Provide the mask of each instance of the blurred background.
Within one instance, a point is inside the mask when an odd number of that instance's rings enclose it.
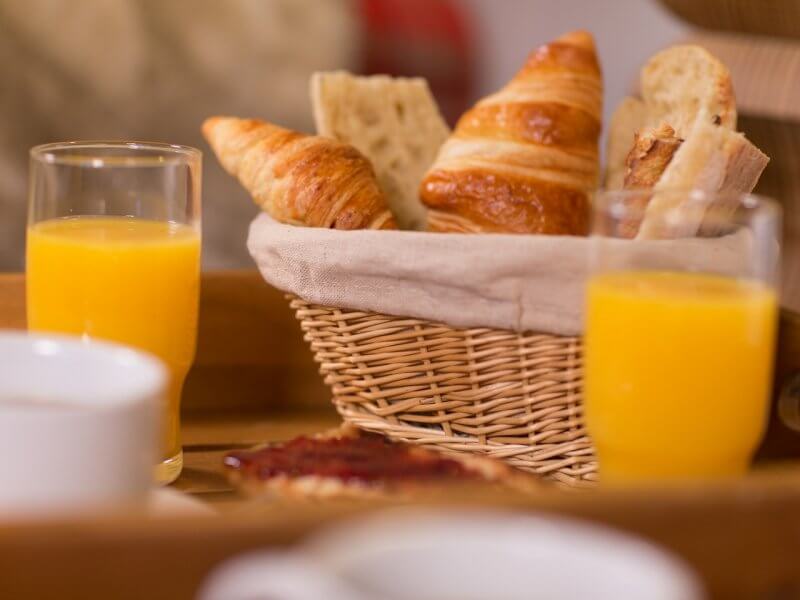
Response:
[[[198,132],[202,119],[214,114],[260,117],[309,132],[312,128],[307,83],[312,71],[342,68],[357,72],[426,76],[450,123],[476,99],[502,86],[515,73],[531,49],[571,29],[586,28],[595,34],[604,71],[606,120],[621,97],[636,88],[638,68],[653,52],[688,37],[708,46],[732,68],[742,118],[741,128],[773,158],[761,186],[792,206],[797,196],[793,176],[797,155],[794,122],[800,120],[800,87],[793,35],[798,3],[782,0],[431,0],[0,0],[0,120],[0,270],[23,269],[27,151],[34,144],[75,139],[143,139],[193,145],[204,149],[204,265],[206,269],[251,266],[244,244],[247,226],[256,211],[246,193],[220,169]],[[746,14],[761,5],[761,19]]]

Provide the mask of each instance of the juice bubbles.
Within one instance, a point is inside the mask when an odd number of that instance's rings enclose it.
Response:
[[[171,372],[171,382],[165,409],[165,434],[163,450],[167,466],[180,469],[179,407],[182,385],[195,354],[199,289],[200,237],[194,228],[187,225],[125,217],[79,216],[44,220],[29,227],[27,245],[27,307],[29,328],[33,330],[68,333],[120,342],[151,352],[163,360]]]
[[[746,470],[764,431],[768,411],[776,326],[777,304],[775,292],[760,283],[706,274],[646,271],[600,273],[588,284],[585,343],[585,389],[587,425],[597,451],[602,482],[644,479],[738,475]]]

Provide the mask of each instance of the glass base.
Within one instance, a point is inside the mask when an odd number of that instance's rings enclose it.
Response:
[[[181,473],[183,465],[183,453],[182,450],[175,455],[165,460],[155,467],[155,480],[157,484],[166,485],[175,481]]]

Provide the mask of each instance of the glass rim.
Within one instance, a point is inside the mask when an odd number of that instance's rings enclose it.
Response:
[[[601,188],[592,193],[592,209],[595,214],[601,213],[615,219],[643,217],[648,207],[637,206],[625,201],[630,199],[652,194],[684,195],[697,202],[705,201],[703,207],[709,208],[709,199],[726,200],[723,204],[729,208],[734,207],[743,208],[751,212],[769,213],[777,216],[781,215],[781,204],[773,198],[765,195],[749,192],[711,192],[696,188],[669,188],[661,190],[655,190],[650,188],[610,189]]]
[[[186,164],[200,161],[202,157],[201,150],[185,145],[134,140],[88,140],[84,141],[71,141],[47,143],[32,147],[29,151],[30,158],[43,163],[61,165],[95,168],[107,166],[154,166],[174,164]],[[105,150],[127,150],[129,154],[114,155],[101,153]]]

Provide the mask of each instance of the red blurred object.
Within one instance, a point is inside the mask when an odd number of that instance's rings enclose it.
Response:
[[[427,79],[446,119],[453,124],[468,107],[472,96],[474,75],[474,37],[468,12],[462,4],[448,0],[359,0],[366,32],[362,71],[367,74],[383,73],[395,76],[419,76]]]

